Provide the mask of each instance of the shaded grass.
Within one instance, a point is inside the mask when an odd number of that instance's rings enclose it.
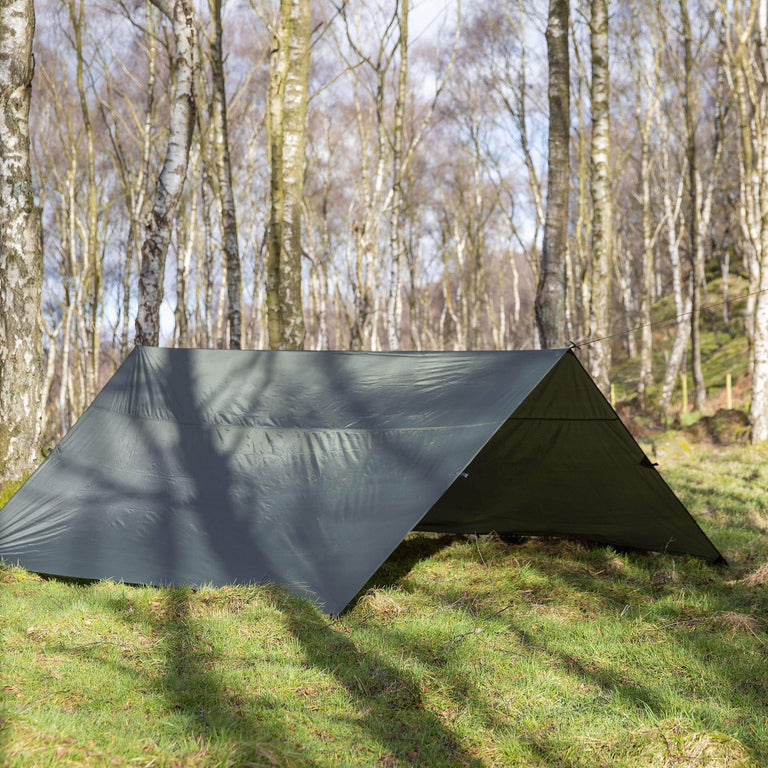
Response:
[[[757,448],[693,450],[669,467],[666,477],[731,564],[716,568],[691,558],[622,552],[565,541],[532,539],[511,547],[493,536],[473,539],[422,534],[409,537],[339,620],[330,621],[307,603],[270,586],[191,590],[141,588],[106,582],[87,584],[42,579],[16,568],[0,567],[0,766],[120,765],[165,766],[510,766],[756,766],[768,764],[768,589],[757,575],[768,560],[768,455]]]

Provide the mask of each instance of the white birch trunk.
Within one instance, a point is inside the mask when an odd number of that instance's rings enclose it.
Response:
[[[39,457],[40,411],[43,360],[40,309],[42,282],[42,258],[39,215],[35,205],[30,166],[29,113],[34,64],[32,54],[35,18],[32,0],[3,0],[0,7],[0,481],[19,478],[33,469]]]
[[[672,271],[673,285],[673,301],[677,318],[675,338],[667,364],[659,401],[659,408],[663,415],[669,407],[678,375],[682,369],[689,340],[691,326],[689,313],[691,308],[690,297],[684,297],[679,250],[679,246],[683,233],[678,228],[684,188],[684,179],[682,173],[679,179],[674,202],[670,190],[671,180],[670,176],[669,147],[666,117],[662,117],[659,123],[662,148],[662,168],[665,182],[662,187],[664,211],[667,230],[668,256]]]
[[[209,8],[215,30],[211,40],[211,56],[213,83],[211,106],[218,187],[219,210],[226,270],[227,322],[230,348],[242,348],[242,276],[238,243],[236,210],[233,190],[224,71],[222,15],[222,0],[209,0]]]
[[[159,344],[160,308],[163,296],[166,256],[170,241],[173,220],[185,181],[195,117],[194,80],[197,64],[198,43],[193,9],[189,0],[151,0],[172,22],[175,45],[175,83],[172,104],[166,157],[157,182],[152,209],[148,218],[142,252],[136,325],[136,344],[155,346]]]
[[[754,443],[768,440],[768,196],[764,193],[768,180],[768,0],[754,0],[744,9],[735,8],[725,40],[729,82],[735,94],[739,117],[740,153],[739,161],[741,194],[740,217],[745,240],[751,292],[761,291],[748,302],[745,322],[752,335],[751,365],[753,378],[750,417],[752,427],[751,438]]]
[[[608,0],[591,0],[590,32],[592,59],[591,103],[592,107],[592,148],[590,173],[593,211],[592,220],[592,254],[590,324],[589,339],[597,339],[610,335],[612,235],[611,191],[609,173],[610,149],[608,32]],[[611,351],[610,340],[595,342],[588,347],[590,373],[604,395],[608,395],[610,385]]]
[[[309,69],[310,0],[281,0],[278,27],[273,38],[268,105],[268,126],[271,175],[271,199],[267,278],[267,294],[270,346],[274,349],[303,349],[305,334],[301,271],[301,224]]]
[[[394,111],[394,124],[392,142],[392,163],[393,175],[391,195],[390,226],[390,253],[391,263],[389,293],[386,312],[386,327],[389,350],[399,350],[402,331],[402,310],[401,305],[402,287],[402,269],[405,248],[403,234],[403,175],[402,160],[403,138],[403,121],[407,91],[408,53],[408,28],[409,0],[399,0],[398,16],[400,33],[399,45],[400,61]]]
[[[546,35],[549,67],[549,120],[547,204],[540,272],[535,301],[535,316],[542,348],[561,347],[566,345],[566,300],[567,284],[566,263],[568,216],[570,185],[570,162],[569,145],[570,141],[569,56],[569,0],[550,0]]]

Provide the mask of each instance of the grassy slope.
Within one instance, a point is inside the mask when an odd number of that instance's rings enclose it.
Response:
[[[410,537],[380,570],[355,605],[334,622],[274,587],[172,591],[102,583],[84,585],[38,578],[16,568],[0,568],[0,765],[39,767],[77,765],[194,766],[296,765],[471,766],[755,766],[768,764],[768,587],[768,465],[766,453],[750,447],[673,458],[666,475],[732,565],[716,568],[688,558],[587,549],[574,543],[534,540],[512,547],[492,538],[474,541],[424,535]]]
[[[726,373],[731,373],[734,383],[747,374],[748,362],[748,349],[744,329],[743,315],[745,300],[731,302],[730,309],[732,338],[726,328],[722,314],[722,305],[703,312],[701,327],[702,366],[707,392],[711,396],[724,389]],[[652,405],[658,399],[661,381],[665,371],[664,354],[671,350],[675,332],[675,323],[666,321],[675,315],[671,296],[655,303],[652,312],[652,321],[658,324],[653,327],[653,364],[656,383],[649,390],[649,398]],[[628,400],[635,396],[640,367],[639,357],[628,359],[624,345],[618,341],[614,346],[614,361],[613,376],[617,401]],[[710,282],[705,304],[714,304],[722,300],[722,279],[717,279]],[[740,296],[748,291],[748,283],[744,278],[732,276],[729,285],[730,296]],[[689,402],[693,403],[693,382],[689,364],[687,371]],[[681,387],[678,381],[673,399],[674,406],[679,409],[681,394]],[[734,404],[739,407],[744,405],[737,390],[734,394]],[[724,407],[724,402],[718,402],[716,407]]]

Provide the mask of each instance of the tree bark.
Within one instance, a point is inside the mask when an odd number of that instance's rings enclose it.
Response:
[[[753,330],[753,371],[752,394],[749,414],[752,427],[751,438],[754,443],[768,441],[768,197],[765,193],[768,177],[768,82],[768,0],[757,0],[756,35],[757,39],[751,69],[754,84],[750,92],[759,94],[757,104],[753,104],[754,140],[759,143],[754,155],[758,158],[758,171],[760,178],[759,208],[760,212],[760,229],[757,296],[755,297]]]
[[[735,10],[725,40],[729,82],[736,98],[740,140],[739,166],[740,176],[740,222],[744,238],[750,282],[750,293],[755,294],[748,298],[745,313],[745,329],[751,341],[752,394],[749,414],[752,427],[751,438],[754,443],[768,440],[768,197],[764,192],[768,177],[768,0],[754,0],[740,17]]]
[[[590,32],[592,73],[591,92],[592,121],[591,164],[590,174],[593,211],[592,218],[592,268],[591,277],[590,340],[609,336],[610,318],[612,237],[611,196],[609,173],[610,147],[608,33],[608,0],[591,0]],[[608,395],[610,383],[611,353],[610,340],[595,342],[589,346],[589,365],[591,374],[604,395]]]
[[[641,266],[642,274],[640,290],[639,317],[641,326],[640,339],[640,372],[637,389],[640,407],[644,409],[647,405],[646,396],[647,391],[653,384],[653,337],[651,323],[651,311],[653,288],[654,262],[654,241],[651,228],[651,197],[650,128],[653,111],[649,108],[644,120],[638,119],[641,137],[641,165],[640,178],[642,209],[642,259]]]
[[[268,244],[267,293],[269,336],[270,347],[274,349],[300,349],[304,347],[305,331],[303,308],[301,270],[301,224],[309,69],[310,8],[308,0],[281,0],[279,20],[272,42],[268,104],[268,128],[271,174],[271,202]]]
[[[222,28],[222,0],[209,0],[209,8],[213,23],[214,31],[211,40],[211,61],[213,80],[211,108],[214,136],[216,166],[219,188],[219,205],[227,279],[227,319],[229,334],[229,347],[233,349],[241,348],[242,340],[241,318],[242,282],[237,232],[236,211],[232,183],[231,159],[229,145],[226,94],[223,59]]]
[[[673,299],[676,318],[676,331],[672,349],[668,360],[659,398],[659,407],[662,417],[666,417],[666,412],[670,404],[678,376],[683,366],[690,336],[690,321],[689,314],[691,307],[690,296],[684,296],[680,261],[679,246],[683,233],[678,228],[684,192],[684,179],[682,175],[677,182],[674,201],[672,195],[673,182],[670,159],[668,122],[670,118],[664,114],[659,114],[659,132],[661,152],[662,180],[662,196],[667,234],[667,244],[669,260],[672,271],[672,285]]]
[[[640,190],[642,243],[641,266],[641,278],[639,288],[640,358],[640,370],[637,387],[639,405],[642,410],[647,407],[647,391],[653,384],[653,330],[651,324],[651,309],[654,297],[655,256],[654,252],[657,236],[652,227],[651,194],[652,157],[651,152],[652,129],[658,107],[661,82],[661,53],[663,48],[658,30],[665,24],[658,4],[653,25],[653,50],[650,73],[648,63],[643,57],[640,43],[639,26],[635,23],[636,7],[632,9],[633,21],[631,30],[633,45],[636,93],[635,117],[640,141]]]
[[[572,266],[573,303],[571,313],[571,333],[573,338],[582,338],[588,334],[590,300],[591,252],[591,220],[589,214],[589,151],[587,131],[583,105],[583,94],[586,77],[578,46],[574,45],[577,77],[576,102],[577,130],[578,134],[577,147],[577,175],[578,181],[577,200],[572,252],[568,252]]]
[[[98,390],[98,377],[101,341],[101,314],[103,306],[103,274],[100,244],[98,240],[99,206],[96,171],[95,131],[85,90],[83,34],[84,24],[84,0],[69,0],[68,8],[73,35],[72,42],[76,59],[76,85],[86,143],[86,190],[85,221],[82,256],[83,260],[83,303],[78,309],[84,316],[85,346],[83,350],[85,357],[86,381],[85,401],[90,402]]]
[[[687,0],[680,0],[680,7],[684,48],[684,62],[685,84],[683,92],[683,103],[686,132],[686,147],[689,181],[689,232],[691,272],[691,292],[692,310],[690,319],[691,327],[692,369],[694,388],[694,400],[696,409],[702,411],[705,405],[706,393],[701,361],[700,320],[701,300],[701,289],[705,279],[704,270],[704,256],[701,240],[702,236],[699,210],[701,195],[695,129],[695,106],[693,102],[694,83],[693,78],[693,61],[691,31]]]
[[[403,175],[402,160],[403,138],[403,121],[407,91],[408,53],[408,28],[409,0],[399,0],[398,16],[400,33],[399,43],[400,57],[397,88],[394,109],[394,124],[392,142],[392,180],[390,230],[391,269],[390,284],[386,315],[387,337],[390,350],[396,350],[400,348],[402,330],[401,326],[402,316],[401,298],[402,288],[402,265],[405,249],[403,233]]]
[[[39,418],[43,365],[40,313],[42,284],[42,255],[39,214],[35,205],[30,163],[29,114],[34,64],[32,54],[35,19],[33,0],[4,0],[0,5],[0,154],[0,481],[19,478],[33,469],[38,459],[41,422]]]
[[[198,44],[194,17],[190,0],[152,0],[153,4],[171,20],[176,48],[174,57],[175,83],[170,120],[168,144],[165,160],[158,178],[152,209],[148,218],[142,252],[135,342],[139,345],[157,346],[159,342],[160,306],[162,302],[166,257],[171,237],[173,220],[184,186],[195,117],[194,78],[198,60]]]
[[[566,345],[566,276],[565,267],[567,246],[568,208],[570,181],[570,157],[569,153],[570,131],[569,70],[569,0],[550,0],[548,25],[546,33],[549,68],[549,139],[547,204],[540,272],[535,302],[535,313],[542,349]]]

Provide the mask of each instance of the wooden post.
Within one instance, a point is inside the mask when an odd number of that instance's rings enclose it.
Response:
[[[615,408],[616,401],[615,400],[615,386],[612,382],[610,385],[610,403],[612,408]]]
[[[730,372],[726,374],[726,408],[730,410],[733,408],[732,391],[732,377]]]

